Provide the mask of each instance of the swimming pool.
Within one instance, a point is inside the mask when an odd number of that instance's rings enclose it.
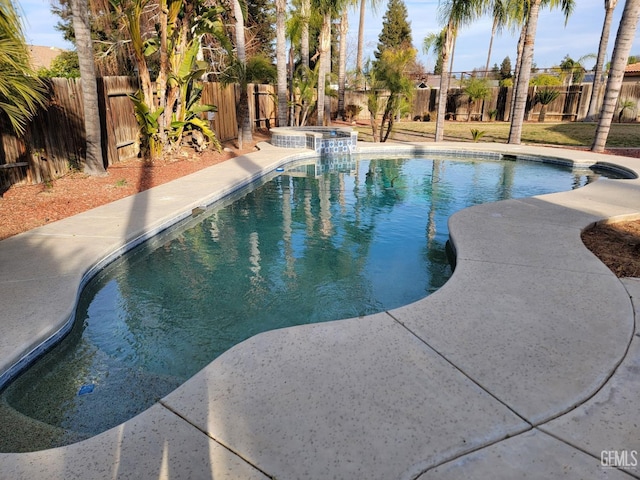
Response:
[[[76,327],[60,346],[21,377],[3,393],[3,404],[20,413],[13,415],[26,433],[47,431],[46,442],[24,448],[36,449],[65,444],[100,432],[127,419],[156,401],[228,348],[259,331],[298,324],[364,315],[409,303],[437,289],[450,275],[444,246],[448,236],[446,220],[454,211],[477,203],[571,189],[596,179],[594,172],[528,162],[500,162],[478,159],[459,161],[444,157],[425,159],[346,160],[332,163],[339,171],[328,171],[327,163],[318,162],[293,169],[231,204],[202,214],[193,228],[181,227],[163,235],[111,265],[88,286],[80,302]],[[157,263],[156,257],[165,257],[169,263]]]

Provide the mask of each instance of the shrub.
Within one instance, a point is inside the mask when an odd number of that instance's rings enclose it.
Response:
[[[362,112],[363,108],[362,106],[353,104],[350,104],[345,107],[345,113],[346,119],[350,122]]]
[[[562,80],[558,76],[550,74],[539,74],[530,80],[530,85],[545,86],[557,86],[562,85]]]
[[[543,88],[536,93],[535,98],[535,102],[542,105],[539,115],[538,121],[542,124],[545,120],[547,106],[557,98],[560,94],[560,92],[556,90],[552,90],[548,88]]]
[[[636,107],[636,103],[632,100],[624,99],[620,99],[618,103],[618,107],[620,110],[618,114],[618,123],[621,123],[623,117],[626,110],[632,110]]]
[[[486,132],[487,131],[481,131],[477,129],[471,129],[472,138],[473,142],[477,142],[483,137]]]

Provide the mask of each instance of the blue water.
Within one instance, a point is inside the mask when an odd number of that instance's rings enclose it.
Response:
[[[189,223],[156,238],[107,267],[85,289],[78,305],[76,325],[69,337],[1,393],[0,410],[0,451],[34,450],[70,443],[96,434],[129,419],[157,401],[232,346],[259,332],[295,325],[361,316],[398,307],[425,297],[443,285],[452,273],[446,254],[447,219],[458,210],[474,204],[572,189],[595,180],[599,175],[588,169],[578,170],[536,162],[438,159],[409,159],[347,160],[304,165],[282,174],[230,204],[210,209]]]

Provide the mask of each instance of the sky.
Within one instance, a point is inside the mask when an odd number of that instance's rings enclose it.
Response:
[[[586,55],[597,54],[605,13],[603,0],[575,0],[576,8],[566,24],[561,10],[541,10],[537,28],[534,52],[534,61],[537,67],[544,68],[558,65],[567,54],[575,61]],[[456,43],[453,71],[470,71],[475,68],[484,69],[486,62],[491,33],[492,21],[490,17],[485,17],[460,30]],[[442,25],[438,20],[438,0],[405,0],[412,31],[413,43],[420,53],[419,58],[428,71],[432,70],[435,63],[434,55],[426,56],[422,53],[423,39],[430,33],[437,33],[442,29]],[[387,1],[383,0],[375,13],[369,9],[365,19],[365,58],[372,55],[376,48],[384,14],[387,7]],[[513,65],[516,58],[516,48],[519,32],[513,34],[507,30],[495,37],[490,63],[490,67],[496,64],[500,65],[505,57],[509,56]],[[609,61],[625,1],[619,0],[614,15],[609,42],[608,55]],[[355,50],[357,43],[357,33],[359,18],[358,12],[354,10],[349,19],[351,41]],[[630,55],[640,55],[640,31],[637,31]],[[590,70],[595,64],[595,60],[586,60],[584,66]]]
[[[565,26],[564,15],[558,10],[542,10],[538,24],[534,52],[534,61],[539,68],[551,67],[559,64],[567,54],[575,61],[586,55],[597,53],[604,17],[604,0],[576,0],[575,10]],[[25,35],[29,44],[73,48],[54,27],[59,18],[50,13],[50,0],[16,0],[25,20]],[[453,71],[470,71],[475,68],[483,69],[486,62],[491,30],[491,18],[485,17],[459,31],[454,58]],[[414,46],[419,50],[419,57],[428,71],[432,70],[435,62],[433,56],[423,55],[421,46],[424,37],[430,33],[437,33],[442,28],[437,15],[438,0],[405,0],[412,32]],[[365,59],[375,51],[387,4],[386,0],[381,0],[376,12],[369,8],[365,20]],[[505,31],[495,37],[490,65],[499,64],[508,56],[514,64],[518,34]],[[350,13],[348,41],[350,56],[349,63],[355,63],[359,16],[355,9]],[[608,51],[608,60],[612,52],[618,26],[624,5],[624,0],[619,0],[615,11]],[[640,55],[640,29],[636,35],[631,55]],[[595,60],[586,60],[584,64],[589,70],[595,65]]]

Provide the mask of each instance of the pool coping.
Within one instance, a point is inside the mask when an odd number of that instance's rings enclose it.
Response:
[[[576,191],[482,205],[460,211],[450,218],[450,235],[457,252],[457,271],[441,290],[417,303],[366,319],[350,319],[319,326],[299,327],[261,334],[231,349],[149,410],[99,436],[67,447],[25,454],[0,454],[0,478],[64,478],[68,476],[158,478],[158,472],[171,472],[171,478],[206,478],[222,472],[232,478],[323,478],[356,474],[373,478],[438,478],[445,467],[460,477],[469,477],[468,459],[506,444],[513,456],[536,445],[539,450],[515,464],[524,467],[541,459],[551,465],[561,450],[576,471],[599,472],[598,449],[612,448],[608,436],[598,445],[583,445],[576,439],[560,440],[563,434],[554,426],[586,405],[614,381],[633,346],[635,318],[627,286],[614,277],[580,242],[579,232],[593,223],[640,217],[640,179],[600,181]],[[139,194],[0,242],[1,285],[0,372],[5,380],[69,327],[79,291],[89,278],[112,259],[203,206],[208,205],[292,160],[315,157],[315,152],[262,145],[260,150]],[[550,147],[445,142],[429,144],[357,144],[358,154],[442,152],[490,152],[586,165],[596,164],[640,173],[639,160]],[[368,384],[377,375],[366,367],[373,359],[386,358],[388,365],[377,366],[382,373],[402,357],[421,358],[428,367],[407,365],[390,376],[389,383],[429,377],[434,372],[454,390],[475,396],[476,411],[424,390],[422,382],[384,392],[383,399],[362,399],[342,393],[355,384],[364,392],[380,389],[380,381]],[[370,415],[381,402],[396,405],[391,423],[406,435],[421,436],[405,419],[414,417],[420,404],[425,410],[415,424],[442,429],[439,439],[425,438],[396,452],[400,444],[396,433],[387,438],[398,444],[376,443],[359,455],[355,445],[374,436],[384,438]],[[232,374],[244,380],[231,386],[239,392],[216,396],[209,387]],[[300,378],[281,351],[295,358],[301,348],[311,358]],[[288,407],[268,420],[252,411],[272,399],[271,410]],[[360,418],[341,423],[331,415],[360,406]],[[317,410],[332,422],[332,428],[306,424]],[[423,407],[414,389],[432,397],[439,409]],[[322,362],[334,362],[349,382],[321,368]],[[514,304],[527,307],[526,314],[512,327]],[[363,337],[377,350],[363,349],[357,361],[352,358]],[[283,377],[277,391],[260,382],[267,376],[276,379]],[[512,466],[496,461],[495,468],[517,479]],[[388,337],[398,342],[398,348],[383,354]],[[288,420],[297,409],[310,415],[295,422]],[[470,430],[468,439],[454,438],[455,429]],[[264,355],[260,364],[248,362],[259,349]],[[313,400],[327,391],[333,391],[321,406]],[[245,425],[235,428],[229,418],[243,418]],[[606,338],[594,337],[599,328],[611,332]],[[614,469],[623,479],[638,473]],[[497,328],[509,343],[508,349],[496,335]],[[623,442],[616,449],[640,449]],[[291,442],[306,438],[303,448]],[[499,300],[508,291],[509,303]],[[149,444],[139,438],[156,438]],[[562,433],[572,430],[562,423]],[[552,333],[540,332],[542,324]]]

